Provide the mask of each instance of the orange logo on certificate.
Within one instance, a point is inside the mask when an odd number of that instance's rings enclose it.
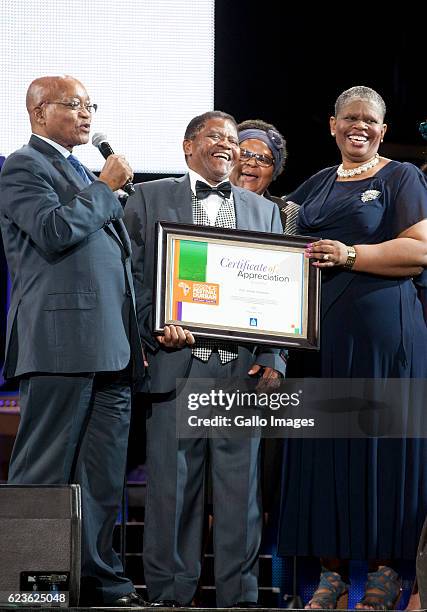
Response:
[[[188,280],[175,279],[174,296],[175,301],[178,301],[192,303],[215,305],[219,305],[219,284],[216,283],[200,282]]]

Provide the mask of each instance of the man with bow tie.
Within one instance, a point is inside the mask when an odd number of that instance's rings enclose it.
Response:
[[[143,603],[130,581],[118,574],[122,571],[120,560],[112,549],[112,533],[120,505],[124,479],[130,412],[131,381],[142,377],[144,366],[137,328],[130,263],[130,242],[122,220],[124,210],[114,193],[133,175],[126,159],[117,155],[109,156],[98,179],[71,154],[74,147],[88,142],[92,115],[96,109],[83,85],[71,76],[37,78],[29,87],[26,102],[33,133],[28,144],[10,155],[3,166],[0,178],[0,223],[12,284],[4,373],[6,377],[19,377],[21,419],[10,463],[9,484],[80,484],[82,497],[82,603],[89,605],[137,606]]]
[[[213,110],[191,120],[184,135],[183,148],[189,171],[183,178],[168,178],[137,185],[135,194],[129,198],[125,214],[125,221],[132,241],[134,278],[140,332],[149,349],[149,388],[152,400],[147,422],[147,470],[148,474],[143,555],[145,576],[150,600],[173,608],[192,602],[200,575],[203,522],[205,460],[210,457],[213,491],[216,600],[219,607],[255,605],[258,597],[257,560],[261,535],[262,515],[259,486],[259,439],[176,439],[176,378],[223,378],[259,375],[266,379],[278,377],[285,367],[278,351],[223,342],[200,340],[196,342],[189,331],[175,326],[166,326],[164,335],[153,341],[151,320],[154,266],[155,222],[163,221],[280,233],[282,229],[278,208],[254,193],[230,185],[227,179],[239,158],[237,126],[233,116]]]

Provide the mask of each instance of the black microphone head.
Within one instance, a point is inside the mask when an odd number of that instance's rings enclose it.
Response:
[[[108,139],[105,133],[98,132],[92,135],[92,143],[95,147],[99,147],[100,144],[104,142],[108,142]]]
[[[107,136],[103,133],[98,132],[93,135],[92,139],[92,143],[101,153],[106,160],[110,155],[114,154],[114,152],[107,140]]]
[[[128,195],[131,195],[135,193],[135,189],[133,183],[130,181],[126,183],[122,188]]]
[[[114,154],[114,152],[109,143],[106,134],[98,132],[93,135],[92,139],[92,143],[101,153],[105,159]],[[132,195],[135,191],[132,182],[128,181],[122,188],[128,195]]]

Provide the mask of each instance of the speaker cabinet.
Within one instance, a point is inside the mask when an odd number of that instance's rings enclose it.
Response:
[[[81,502],[79,485],[0,485],[0,604],[24,603],[18,594],[31,592],[34,604],[64,601],[62,593],[69,592],[69,606],[76,606],[78,602],[80,578],[81,534]]]

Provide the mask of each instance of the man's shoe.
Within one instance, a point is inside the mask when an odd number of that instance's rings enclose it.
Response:
[[[148,607],[151,605],[147,602],[139,595],[134,591],[119,598],[113,602],[107,605],[109,607]]]
[[[187,607],[175,600],[170,600],[166,599],[164,600],[160,600],[153,602],[151,602],[150,606],[153,607],[177,608],[186,607]]]

